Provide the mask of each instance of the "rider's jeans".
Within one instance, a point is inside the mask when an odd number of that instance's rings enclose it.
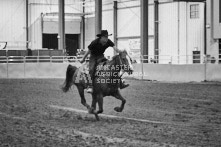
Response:
[[[98,60],[105,58],[104,55],[96,56],[91,55],[89,61],[89,73],[91,77],[93,83],[94,81],[94,77],[96,70],[97,69],[95,69],[98,63]],[[92,83],[89,82],[89,87],[92,87]]]

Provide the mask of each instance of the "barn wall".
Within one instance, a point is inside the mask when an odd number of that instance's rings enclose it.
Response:
[[[173,63],[174,64],[191,64],[193,59],[192,58],[192,51],[197,50],[201,51],[201,55],[203,55],[204,51],[204,3],[195,3],[177,2],[175,3],[167,3],[159,5],[159,55],[166,60],[161,60],[161,58],[159,63],[168,63],[168,60],[169,61]],[[199,4],[199,18],[197,19],[190,19],[190,5],[192,4]],[[171,60],[171,61],[170,60],[171,56],[173,56]],[[163,12],[168,12],[166,13]]]
[[[177,9],[177,3],[169,3],[165,4],[159,5],[159,56],[165,56],[164,58],[168,58],[168,61],[171,57],[169,56],[176,56],[178,53],[177,45],[178,41],[178,26],[177,22],[178,18]],[[158,59],[160,60],[159,63],[165,63],[166,60],[164,60]],[[168,13],[163,13],[166,12]],[[158,57],[160,58],[162,57]],[[171,19],[172,18],[174,19]]]
[[[106,5],[106,8],[104,6],[104,10],[105,9],[110,9],[107,11],[103,11],[102,16],[102,29],[104,30],[108,30],[109,35],[110,34],[113,34],[113,11],[112,5],[108,5],[107,7]],[[105,56],[109,56],[112,57],[114,55],[114,51],[113,48],[108,48],[105,52]],[[108,37],[110,38],[108,39],[111,39],[114,43],[113,36],[113,35]]]
[[[118,29],[117,31],[118,37],[125,37],[136,36],[140,36],[140,8],[138,7],[134,7],[136,8],[124,9],[119,9],[118,12],[118,23],[117,25]]]
[[[204,41],[205,43],[204,36],[205,31],[204,26],[204,3],[188,3],[188,9],[187,7],[188,12],[188,16],[187,23],[188,27],[187,31],[188,37],[187,35],[188,40],[187,47],[187,53],[189,56],[188,63],[192,63],[192,52],[195,50],[197,50],[201,52],[201,56],[205,55],[204,54]],[[193,4],[199,4],[200,13],[199,14],[199,18],[197,19],[190,19],[190,14],[189,16],[190,9],[190,5]],[[201,57],[201,62],[202,64],[203,60]]]
[[[189,12],[187,8],[188,8],[188,4],[184,2],[179,2],[181,3],[177,3],[177,6],[179,10],[178,14],[177,14],[179,18],[179,22],[178,21],[177,19],[177,23],[179,23],[179,27],[179,31],[177,35],[178,36],[179,34],[179,43],[177,44],[178,52],[177,56],[179,57],[175,58],[175,63],[184,64],[188,63],[187,59],[189,58],[187,56],[189,55],[187,51],[188,50],[187,46],[188,42],[187,34],[188,26],[188,21],[187,21],[189,14]]]
[[[25,30],[26,24],[26,5],[25,0],[1,0],[0,3],[0,16],[1,20],[0,27],[1,32],[0,35],[0,41],[6,41],[8,42],[7,49],[26,49],[26,28]],[[30,48],[34,49],[38,49],[42,48],[41,23],[40,19],[41,13],[45,13],[58,12],[58,1],[50,0],[52,1],[38,0],[29,0],[29,6],[28,4],[29,12],[29,31]],[[80,3],[75,4],[73,0],[65,0],[65,12],[68,13],[81,13],[82,9],[82,4]]]
[[[52,17],[45,15],[47,13],[57,13],[58,11],[58,1],[54,1],[36,0],[30,0],[29,3],[29,10],[30,18],[29,22],[30,26],[30,38],[31,42],[30,45],[31,49],[41,49],[42,47],[42,32],[45,33],[57,33],[58,31],[58,19],[57,21],[58,16],[56,15]],[[74,33],[79,34],[80,32],[80,18],[78,17],[73,17],[71,22],[67,15],[66,17],[66,23],[65,27],[66,27],[65,31],[67,34]],[[76,5],[73,0],[66,0],[65,3],[65,13],[81,13],[82,9],[82,5],[83,4],[79,3]],[[40,14],[44,14],[42,17]],[[74,19],[79,19],[75,21],[74,20]]]
[[[214,27],[213,31],[213,35],[215,36],[212,36],[216,39],[217,39],[221,38],[221,23],[219,19],[219,15],[221,15],[220,12],[220,10],[218,9],[221,9],[221,8],[218,7],[221,5],[218,3],[221,3],[220,1],[216,1],[214,0],[213,3],[213,10],[214,8],[213,15],[213,29]]]
[[[216,31],[214,30],[216,26],[219,27],[219,24],[215,25],[214,18],[215,18],[214,13],[218,13],[216,12],[219,11],[217,8],[218,5],[216,4],[217,5],[214,10],[214,4],[215,6],[214,2],[217,3],[221,1],[215,1],[207,0],[206,6],[207,10],[207,18],[206,22],[207,26],[207,54],[211,56],[211,57],[215,57],[216,61],[216,63],[218,63],[219,55],[218,57],[219,53],[219,44],[218,40],[214,38],[214,32],[216,32],[217,37],[219,32],[221,35],[221,32],[220,31]],[[218,18],[217,15],[216,18]]]
[[[159,47],[160,63],[168,63],[172,61],[174,64],[178,64],[192,63],[192,51],[196,49],[200,50],[203,54],[204,46],[204,30],[203,26],[204,18],[203,14],[204,12],[204,4],[200,2],[200,18],[192,21],[189,17],[189,8],[192,3],[179,2],[181,3],[176,2],[172,3],[167,2],[165,3],[160,3],[159,8]],[[121,49],[131,49],[131,42],[140,42],[140,1],[135,1],[121,0],[118,4],[118,26],[117,35],[118,39],[117,46]],[[0,23],[3,33],[0,34],[0,40],[12,40],[12,42],[19,41],[13,45],[25,48],[25,3],[21,0],[1,0],[0,3],[3,9],[0,9],[3,21],[7,22],[5,25]],[[29,12],[30,18],[29,22],[30,34],[30,47],[33,49],[38,49],[42,48],[42,26],[46,28],[46,23],[42,25],[41,13],[49,13],[58,11],[57,1],[33,0],[29,0]],[[103,29],[107,29],[111,33],[113,33],[113,1],[104,0],[103,3]],[[152,56],[154,55],[154,12],[153,0],[149,2],[149,33],[150,37],[149,44],[149,55]],[[85,46],[87,47],[92,40],[95,39],[94,24],[94,14],[86,17],[86,39]],[[66,0],[65,13],[80,13],[82,10],[82,4],[77,5],[73,3],[73,0]],[[94,3],[92,2],[87,4],[86,12],[94,12]],[[109,49],[104,53],[108,56],[113,56],[113,49]],[[133,45],[134,46],[139,47],[139,43],[137,44]],[[109,38],[113,41],[113,35]],[[8,10],[8,6],[13,9]],[[180,11],[178,16],[178,6]],[[75,30],[71,27],[70,26],[71,31]],[[54,26],[54,30],[58,26]],[[77,28],[80,26],[77,23]],[[11,46],[10,41],[8,46]],[[179,21],[179,27],[178,24],[178,17]],[[170,58],[174,55],[173,59]],[[15,9],[17,13],[14,13]],[[215,53],[215,51],[209,51]],[[178,32],[178,27],[180,28]],[[139,48],[136,50],[139,51]]]
[[[65,21],[65,34],[80,34],[80,18],[79,20],[67,21]],[[57,34],[58,32],[58,21],[54,21],[47,20],[43,21],[43,33],[50,34]]]
[[[204,47],[204,4],[202,3],[196,3],[200,4],[200,18],[195,20],[190,19],[190,4],[197,4],[190,2],[192,3],[180,2],[175,2],[171,3],[159,3],[159,47],[160,63],[164,63],[163,64],[172,62],[174,64],[192,64],[192,50],[196,49],[200,50],[203,55]],[[117,35],[118,39],[117,41],[117,45],[119,49],[126,49],[130,51],[135,46],[139,46],[139,44],[131,45],[131,42],[140,42],[140,1],[122,1],[118,3],[118,12]],[[149,51],[150,59],[153,59],[154,51],[154,7],[153,2],[150,2],[149,11]],[[112,2],[107,5],[103,5],[103,29],[107,29],[111,34],[113,31],[113,17]],[[86,47],[94,37],[92,36],[87,36]],[[113,51],[107,50],[106,54],[113,55]],[[88,21],[93,29],[94,27],[94,22]],[[132,55],[140,56],[136,53],[132,53]],[[138,47],[136,52],[140,51],[140,47]],[[96,35],[91,33],[86,35]],[[87,18],[92,20],[93,18]],[[91,29],[88,27],[87,25],[87,29]],[[90,33],[90,30],[86,31]],[[114,39],[111,36],[110,39]]]
[[[95,21],[94,17],[88,17],[87,19],[86,17],[85,24],[85,46],[86,50],[88,46],[91,42],[91,41],[95,39]]]
[[[25,1],[23,0],[0,0],[0,16],[1,20],[0,27],[0,41],[6,41],[8,42],[7,49],[24,49],[26,44],[25,24]]]
[[[29,39],[30,41],[29,46],[32,50],[41,49],[42,49],[42,30],[43,32],[42,27],[42,16],[39,15],[39,17],[35,19],[35,21],[30,25],[29,30]]]

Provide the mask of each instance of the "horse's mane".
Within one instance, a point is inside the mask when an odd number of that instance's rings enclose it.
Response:
[[[112,60],[114,60],[120,55],[118,54],[114,56],[113,55]]]
[[[121,52],[120,50],[119,54],[116,55],[112,57],[112,60],[115,60],[117,57],[118,55],[119,57],[120,53],[124,53],[126,53],[128,56],[128,52],[126,50],[122,50]]]
[[[124,51],[120,51],[120,53],[112,57],[112,61],[113,61],[122,53],[126,53],[126,55],[128,55],[130,59],[131,63],[132,61],[132,59],[129,55],[127,51],[128,50],[122,50]]]

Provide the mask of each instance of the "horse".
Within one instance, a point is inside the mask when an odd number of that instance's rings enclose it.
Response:
[[[117,112],[122,112],[124,108],[126,101],[122,96],[119,89],[120,80],[121,76],[119,76],[120,72],[121,71],[129,73],[127,74],[132,74],[133,70],[132,64],[131,63],[131,59],[128,54],[126,50],[119,52],[119,54],[114,56],[111,61],[107,60],[99,63],[98,62],[93,83],[93,85],[92,102],[91,107],[87,104],[84,93],[84,89],[86,89],[88,85],[87,84],[88,82],[92,82],[90,77],[88,73],[83,72],[82,68],[84,69],[86,65],[82,65],[81,67],[77,68],[76,66],[68,65],[66,73],[66,78],[62,87],[63,92],[68,92],[72,85],[74,85],[77,87],[79,94],[81,98],[81,104],[87,108],[88,109],[88,113],[93,114],[94,114],[96,119],[99,120],[98,114],[102,113],[103,111],[103,98],[106,96],[112,96],[119,100],[121,100],[121,104],[120,107],[116,107],[113,109]],[[98,102],[99,109],[100,110],[96,111],[96,106]]]

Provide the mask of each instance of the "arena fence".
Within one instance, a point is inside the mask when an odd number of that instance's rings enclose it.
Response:
[[[24,57],[18,56],[9,56],[7,57],[0,57],[0,78],[65,78],[66,69],[69,64],[75,65],[76,66],[80,66],[79,60],[80,58],[73,56],[29,56]],[[213,64],[205,62],[202,64],[152,64],[144,62],[138,63],[133,63],[134,70],[134,74],[130,75],[125,74],[124,76],[138,79],[153,80],[159,81],[182,82],[190,82],[213,81],[221,81],[221,64]]]

